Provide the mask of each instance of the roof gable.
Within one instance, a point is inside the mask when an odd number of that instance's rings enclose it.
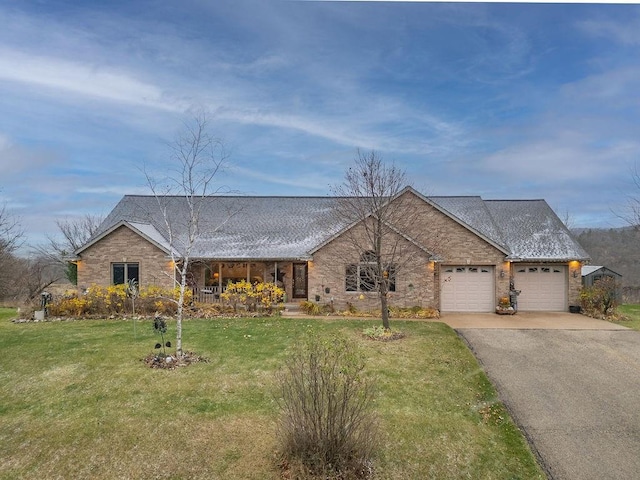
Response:
[[[589,265],[581,267],[581,274],[583,277],[599,272],[603,274],[612,274],[619,277],[622,277],[622,275],[604,266],[597,266]]]
[[[170,245],[162,235],[152,225],[133,222],[129,222],[122,220],[108,228],[101,231],[95,235],[84,245],[73,253],[79,255],[88,248],[97,243],[121,227],[128,228],[169,255],[171,251]]]

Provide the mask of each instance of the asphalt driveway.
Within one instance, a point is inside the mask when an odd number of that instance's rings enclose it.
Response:
[[[603,322],[598,330],[593,328],[586,330],[577,329],[503,328],[457,328],[458,333],[469,345],[497,389],[500,397],[527,438],[550,478],[559,480],[616,479],[640,479],[640,332],[629,330],[610,330],[611,324]],[[568,323],[587,317],[565,314]]]

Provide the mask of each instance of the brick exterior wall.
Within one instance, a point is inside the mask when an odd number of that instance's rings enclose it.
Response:
[[[398,228],[430,252],[439,255],[443,260],[437,263],[430,262],[426,253],[414,246],[408,247],[407,253],[412,259],[411,263],[397,273],[396,292],[390,294],[389,305],[404,307],[418,306],[440,308],[440,274],[448,265],[494,266],[495,302],[496,306],[501,298],[509,295],[512,264],[505,260],[505,253],[410,192],[403,199],[403,207],[411,211],[411,222]],[[374,292],[345,292],[345,270],[348,263],[358,263],[358,252],[353,251],[349,254],[351,242],[344,238],[337,238],[315,253],[309,269],[309,300],[320,298],[321,303],[333,303],[337,309],[345,309],[348,303],[354,304],[359,310],[374,309],[379,307],[377,296]],[[581,288],[581,262],[561,263],[568,266],[567,287],[567,305],[578,305]]]
[[[443,258],[443,262],[436,263],[429,261],[429,254],[406,239],[400,242],[411,262],[403,262],[403,268],[397,272],[396,292],[390,293],[389,303],[393,306],[406,307],[418,306],[440,308],[439,285],[440,271],[444,265],[495,265],[496,304],[501,296],[509,295],[509,267],[504,253],[413,194],[407,193],[408,198],[402,198],[403,208],[411,211],[410,222],[398,228],[410,238],[430,252]],[[309,298],[314,301],[319,296],[321,304],[333,302],[336,309],[344,309],[350,302],[362,311],[379,307],[376,292],[347,292],[345,284],[345,270],[348,263],[359,263],[359,253],[353,249],[352,242],[343,236],[337,238],[314,253],[309,270]]]
[[[81,259],[78,263],[78,288],[82,290],[93,284],[107,286],[112,283],[111,263],[139,263],[139,282],[141,287],[153,285],[169,288],[173,286],[172,268],[166,253],[127,227],[121,226],[99,241],[86,249],[80,255]]]
[[[582,279],[581,275],[582,263],[577,261],[573,261],[568,263],[568,302],[568,306],[577,306],[581,305],[580,298],[580,293],[582,289]]]
[[[352,251],[350,255],[351,260],[347,257],[350,246],[349,242],[344,238],[339,238],[325,246],[313,255],[313,261],[309,263],[308,276],[309,299],[313,301],[317,299],[323,304],[333,304],[336,309],[342,310],[346,309],[348,304],[353,304],[359,310],[367,310],[379,307],[378,298],[376,292],[347,292],[345,278],[346,264],[359,262],[360,252]],[[414,245],[406,241],[403,246],[407,248],[407,255],[411,257],[412,262],[398,269],[396,276],[396,292],[390,292],[390,304],[394,306],[410,307],[418,305],[427,307],[432,306],[435,291],[434,284],[434,263],[429,261],[429,255]]]

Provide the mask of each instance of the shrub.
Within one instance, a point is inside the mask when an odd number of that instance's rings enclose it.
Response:
[[[89,301],[85,298],[79,298],[76,296],[71,296],[69,297],[64,297],[58,301],[52,303],[47,306],[48,314],[52,316],[73,317],[81,316],[87,314],[89,309]]]
[[[436,309],[428,307],[415,306],[410,308],[390,307],[390,316],[393,318],[411,318],[424,319],[439,318],[439,311]]]
[[[389,309],[390,317],[398,319],[426,319],[439,318],[439,311],[436,309],[428,307],[415,306],[410,308],[402,307],[390,307]],[[352,304],[348,303],[348,309],[340,313],[343,316],[351,317],[372,318],[381,317],[381,310],[358,311]]]
[[[77,293],[68,294],[54,301],[47,306],[49,314],[53,316],[74,317],[89,315],[121,315],[132,313],[133,309],[132,299],[127,297],[127,285],[118,285],[102,286],[92,285],[88,288],[85,294],[78,296]],[[179,295],[179,289],[165,289],[155,286],[140,288],[135,304],[136,313],[141,314],[151,315],[157,312],[166,315],[174,315],[177,310],[176,301]],[[185,293],[185,304],[190,304],[193,293],[188,289]]]
[[[229,313],[233,313],[232,309],[228,306],[223,305],[219,303],[196,303],[193,308],[189,313],[190,316],[194,318],[203,318],[207,319],[219,317],[223,315],[228,315]]]
[[[381,325],[365,328],[363,331],[363,335],[368,338],[373,340],[384,341],[389,341],[404,338],[405,334],[400,331],[395,329],[386,329]]]
[[[234,312],[237,312],[238,305],[242,305],[249,311],[255,311],[259,308],[271,312],[274,306],[283,301],[285,292],[274,283],[262,282],[253,284],[242,279],[241,281],[228,283],[225,291],[220,296],[221,300],[232,306]]]
[[[305,314],[317,316],[318,315],[327,315],[333,313],[334,311],[331,305],[321,305],[317,303],[308,301],[303,301],[299,303],[301,309]]]
[[[373,384],[364,374],[365,363],[363,355],[355,344],[342,338],[321,339],[317,337],[310,337],[295,346],[278,375],[279,392],[281,396],[278,400],[281,412],[278,433],[282,462],[293,476],[320,476],[324,478],[367,478],[372,474],[371,459],[376,446],[377,428],[376,420],[371,408],[373,397]]]
[[[594,315],[594,314],[606,316],[612,313],[617,305],[617,285],[615,279],[611,277],[604,277],[594,282],[593,286],[583,288],[580,295],[582,308],[587,314]]]

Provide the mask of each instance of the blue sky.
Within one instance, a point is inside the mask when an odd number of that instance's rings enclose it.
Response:
[[[0,172],[0,199],[20,218],[31,243],[40,243],[46,234],[56,234],[55,219],[106,213],[127,193],[149,193],[141,167],[166,168],[169,156],[167,145],[198,108],[209,111],[212,133],[223,139],[230,153],[230,167],[218,180],[235,191],[251,195],[328,195],[331,185],[339,184],[357,149],[375,150],[386,160],[403,168],[414,186],[427,195],[479,195],[488,199],[544,198],[562,216],[568,212],[575,227],[617,227],[629,196],[640,196],[629,175],[640,158],[640,5],[375,2],[233,1],[184,0],[180,2],[134,1],[8,1],[0,2]]]

